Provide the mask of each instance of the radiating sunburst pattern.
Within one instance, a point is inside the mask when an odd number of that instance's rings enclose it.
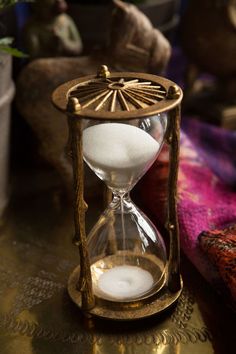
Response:
[[[130,111],[151,106],[166,98],[166,91],[164,87],[155,83],[138,79],[133,79],[115,78],[111,79],[98,79],[84,83],[82,83],[73,88],[70,93],[70,97],[75,97],[79,99],[82,109],[89,109],[97,111],[107,111],[111,112],[122,111]]]

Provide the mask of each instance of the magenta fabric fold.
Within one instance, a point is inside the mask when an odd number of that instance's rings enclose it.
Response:
[[[209,165],[203,157],[199,153],[196,147],[183,132],[181,140],[181,149],[180,166],[178,184],[178,212],[180,228],[180,237],[181,247],[184,252],[206,279],[210,282],[220,291],[224,291],[224,285],[216,269],[208,259],[199,246],[198,237],[201,232],[208,230],[221,229],[236,222],[236,193],[234,189],[226,184],[210,169]]]
[[[236,171],[235,167],[236,155],[236,134],[232,133],[195,120],[189,120],[184,125],[181,134],[180,164],[179,168],[178,185],[178,214],[180,229],[180,239],[181,247],[183,251],[204,277],[220,291],[224,291],[225,286],[215,266],[211,263],[206,255],[200,247],[198,237],[201,232],[211,230],[224,228],[236,222]],[[164,166],[167,160],[167,155],[165,150],[159,157],[159,162],[156,162],[148,174],[144,177],[139,189],[142,201],[154,222],[158,222],[163,205],[162,189],[164,188],[163,177],[164,173],[159,174],[158,170],[160,166]]]

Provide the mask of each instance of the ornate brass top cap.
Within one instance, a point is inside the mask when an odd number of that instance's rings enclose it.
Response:
[[[171,109],[178,105],[182,98],[182,91],[175,83],[162,77],[148,74],[125,72],[118,72],[110,73],[107,67],[104,65],[98,70],[97,75],[86,76],[66,83],[60,86],[54,91],[52,99],[55,106],[59,109],[72,115],[93,119],[104,119],[111,120],[132,119],[154,115]],[[76,100],[77,104],[72,104]]]

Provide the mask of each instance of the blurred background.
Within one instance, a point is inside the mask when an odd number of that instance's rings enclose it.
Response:
[[[68,8],[67,12],[73,19],[79,31],[83,44],[83,50],[82,55],[88,55],[100,48],[104,48],[109,40],[109,31],[111,24],[112,12],[114,7],[111,0],[101,0],[97,1],[89,0],[71,0],[66,2],[68,3]],[[159,28],[168,39],[173,47],[172,61],[180,55],[180,39],[179,28],[182,16],[186,10],[187,0],[134,0],[126,2],[135,4],[150,20],[155,28]],[[37,142],[28,124],[16,108],[15,104],[15,100],[13,100],[12,108],[11,133],[11,167],[13,170],[19,166],[26,168],[33,164],[45,164],[36,152],[37,148]],[[13,46],[28,54],[23,42],[23,29],[32,14],[32,4],[23,2],[1,9],[0,14],[0,37],[10,37],[14,38]],[[28,61],[28,58],[17,58],[13,57],[13,79],[16,83],[19,74]],[[175,80],[177,75],[179,81],[183,80],[185,59],[181,51],[181,60],[178,69],[173,73],[171,66],[166,75]],[[20,160],[18,156],[25,156]]]
[[[227,242],[235,245],[236,193],[236,9],[235,0],[139,0],[135,1],[51,0],[34,1],[36,2],[0,1],[0,198],[3,212],[12,191],[19,195],[23,193],[20,185],[25,183],[26,172],[39,171],[32,176],[40,181],[42,173],[51,174],[51,179],[43,179],[46,190],[49,183],[60,189],[71,178],[69,169],[56,155],[64,151],[67,139],[65,117],[63,122],[51,106],[50,97],[52,90],[61,83],[85,74],[94,73],[98,64],[109,64],[113,70],[142,71],[165,76],[180,85],[185,92],[182,107],[181,143],[178,207],[181,233],[181,246],[183,251],[207,280],[211,282],[221,292],[222,286],[203,261],[204,255],[213,264],[226,286],[226,298],[236,299],[236,289],[235,246],[229,247]],[[156,213],[154,199],[158,198],[157,175],[155,166],[144,180],[139,192],[145,206],[155,219]],[[221,240],[222,235],[231,234],[223,249],[230,249],[230,255],[223,254],[216,262],[214,257],[218,252],[218,245],[209,256],[208,237],[213,232]],[[7,37],[14,38],[12,46],[26,55],[10,50],[2,39]]]

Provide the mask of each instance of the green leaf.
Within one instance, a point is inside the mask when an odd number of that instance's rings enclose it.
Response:
[[[4,8],[17,4],[15,3],[28,2],[32,2],[35,0],[0,0],[0,9],[4,9]]]
[[[25,58],[29,56],[15,48],[10,47],[6,45],[1,45],[0,43],[0,52],[3,52],[11,55],[15,57],[21,58]]]
[[[13,43],[13,38],[9,37],[4,37],[6,38],[0,38],[0,52],[6,53],[11,55],[15,57],[22,58],[27,57],[29,56],[20,51],[16,48],[13,48],[9,46]],[[30,2],[34,2],[34,0],[0,0],[0,10],[1,10],[5,8],[17,4],[15,3]]]
[[[3,37],[5,38],[0,38],[0,45],[7,46],[11,45],[12,44],[14,39],[11,37]]]
[[[19,1],[16,0],[0,0],[0,9],[6,8],[7,7],[13,5]]]

